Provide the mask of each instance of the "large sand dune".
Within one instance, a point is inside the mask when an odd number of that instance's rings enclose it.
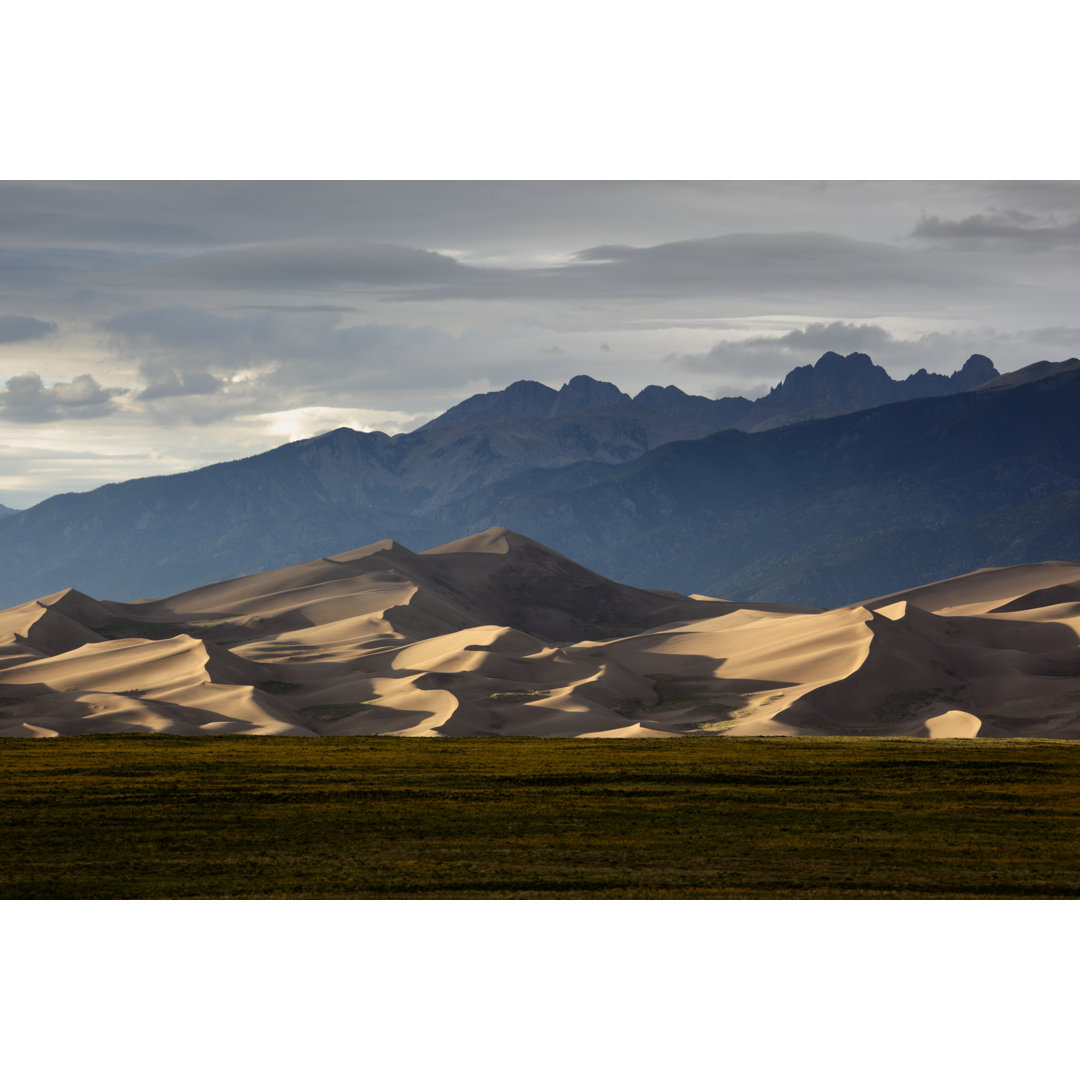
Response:
[[[1063,562],[990,569],[827,612],[630,588],[606,580],[523,536],[496,528],[420,554],[388,541],[311,562],[203,587],[161,600],[125,604],[94,600],[71,589],[0,612],[0,735],[30,737],[135,731],[181,734],[394,735],[425,736],[669,737],[683,735],[897,735],[931,737],[1080,737],[1080,564]]]

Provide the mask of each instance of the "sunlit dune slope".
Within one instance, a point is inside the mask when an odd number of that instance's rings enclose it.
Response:
[[[833,734],[941,737],[1003,736],[1080,737],[1080,564],[1063,562],[990,569],[830,611],[736,602],[619,586],[520,534],[494,528],[420,554],[389,540],[323,559],[198,588],[163,600],[123,604],[95,600],[71,589],[0,612],[0,735],[34,737],[120,731],[318,735],[637,737]]]

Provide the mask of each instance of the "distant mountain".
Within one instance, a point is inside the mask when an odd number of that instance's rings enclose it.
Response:
[[[747,598],[784,596],[790,604],[811,596],[817,600],[860,595],[916,581],[926,572],[941,578],[961,575],[979,567],[1000,567],[1028,561],[1044,561],[1045,553],[1080,552],[1075,536],[1080,525],[1080,488],[1073,488],[1048,497],[937,525],[871,531],[851,540],[834,541],[812,546],[784,559],[762,559],[712,585],[726,594]]]
[[[69,587],[127,598],[177,591],[208,579],[228,577],[312,558],[381,536],[393,535],[411,546],[428,547],[451,535],[433,531],[434,515],[444,507],[510,477],[538,468],[581,467],[626,462],[667,441],[704,436],[711,429],[652,412],[627,401],[611,408],[551,418],[463,422],[394,436],[341,429],[249,458],[181,474],[111,484],[87,493],[59,495],[0,521],[0,540],[5,554],[0,591],[0,605]]]
[[[633,400],[611,383],[599,381],[583,374],[572,378],[558,392],[541,383],[529,380],[516,381],[504,390],[474,395],[427,423],[421,430],[453,424],[512,419],[548,419],[633,404]]]
[[[519,380],[503,390],[473,395],[416,430],[423,430],[451,424],[495,420],[526,418],[538,419],[547,418],[552,415],[559,392],[541,383],[530,380]]]
[[[10,508],[0,503],[0,517],[16,514],[20,513],[20,511]]]
[[[744,421],[753,411],[756,403],[744,397],[728,397],[713,399],[700,395],[690,395],[672,385],[665,387],[650,385],[639,392],[633,400],[639,404],[674,417],[706,425],[717,430],[740,427]]]
[[[766,429],[809,419],[817,419],[904,400],[945,395],[972,389],[999,375],[989,358],[977,354],[970,357],[960,370],[949,376],[926,372],[924,368],[902,380],[894,380],[866,354],[853,353],[845,357],[828,351],[814,364],[795,368],[770,393],[755,401],[742,397],[711,398],[687,394],[676,386],[649,385],[632,398],[613,384],[578,375],[557,391],[531,380],[516,381],[506,389],[472,396],[425,425],[428,429],[457,423],[524,418],[543,419],[632,404],[713,430],[736,428],[749,431]]]
[[[448,531],[467,532],[496,520],[554,546],[603,573],[634,584],[827,607],[993,563],[1080,558],[1080,444],[1080,370],[1071,371],[1014,386],[904,402],[852,414],[755,433],[722,431],[696,441],[667,444],[623,466],[595,466],[588,476],[571,469],[508,480],[446,508],[440,518]]]
[[[894,380],[866,354],[854,353],[844,356],[828,351],[816,363],[791,370],[782,382],[756,401],[738,397],[715,399],[688,395],[675,387],[648,386],[633,399],[654,410],[715,427],[759,431],[812,419],[820,419],[904,400],[946,395],[973,389],[998,375],[993,363],[986,356],[974,355],[952,376],[928,373],[924,368],[902,380]]]
[[[755,402],[753,408],[737,426],[745,430],[762,430],[810,419],[819,419],[906,400],[946,395],[973,389],[999,375],[993,364],[985,355],[972,355],[959,371],[950,376],[928,373],[924,368],[902,380],[894,380],[866,354],[856,352],[845,357],[828,351],[814,364],[793,369],[769,394]]]

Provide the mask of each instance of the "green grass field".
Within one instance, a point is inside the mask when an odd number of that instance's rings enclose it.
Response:
[[[1074,898],[1080,896],[1080,744],[1048,741],[773,739],[602,740],[181,737],[136,735],[0,741],[0,898]]]

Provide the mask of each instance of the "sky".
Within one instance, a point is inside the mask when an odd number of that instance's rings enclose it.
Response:
[[[978,351],[1005,370],[1079,354],[1080,191],[1071,142],[1073,47],[1050,0],[1031,0],[1019,24],[1010,10],[943,0],[911,0],[901,17],[878,23],[854,0],[743,6],[710,15],[690,0],[670,0],[663,10],[596,0],[551,0],[540,17],[515,24],[493,0],[365,6],[362,16],[328,0],[310,0],[302,21],[244,0],[192,0],[181,19],[121,0],[88,7],[64,1],[15,9],[5,27],[12,42],[48,42],[48,67],[36,47],[11,48],[0,71],[7,109],[0,180],[0,503],[20,509],[52,494],[244,456],[342,425],[404,432],[467,396],[531,377],[556,387],[578,373],[612,381],[631,394],[653,382],[707,395],[759,394],[827,350],[867,352],[897,378],[920,368],[949,373]]]
[[[0,187],[0,502],[20,509],[53,493],[239,457],[339,426],[404,432],[467,396],[529,377],[557,387],[577,373],[611,381],[630,394],[653,382],[711,396],[763,394],[793,367],[813,362],[826,350],[867,352],[896,378],[921,368],[948,374],[975,351],[989,356],[1002,371],[1079,354],[1080,184],[1074,182],[854,181],[254,181],[11,181]]]

